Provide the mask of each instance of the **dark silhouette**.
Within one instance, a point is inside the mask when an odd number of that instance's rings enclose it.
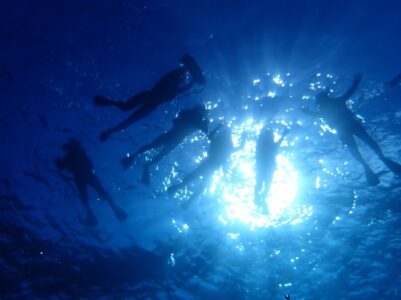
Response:
[[[89,226],[93,226],[97,224],[97,220],[92,211],[89,205],[87,187],[91,186],[102,198],[108,202],[117,218],[121,221],[125,220],[128,216],[127,213],[117,206],[101,184],[99,180],[93,171],[93,164],[83,148],[75,138],[72,138],[66,143],[62,147],[65,152],[64,158],[55,158],[55,163],[58,168],[62,170],[67,169],[73,174],[75,182],[79,195],[81,201],[87,212],[87,221]]]
[[[394,77],[389,81],[388,81],[384,84],[390,87],[394,87],[401,84],[401,73],[399,74]]]
[[[179,113],[178,117],[173,120],[173,127],[159,136],[150,143],[139,148],[135,153],[129,154],[120,161],[125,169],[130,166],[137,156],[151,149],[163,147],[153,159],[145,163],[143,170],[142,181],[146,184],[150,184],[149,168],[153,165],[158,162],[169,153],[183,141],[185,137],[190,135],[199,129],[208,135],[208,129],[207,110],[201,105],[197,105],[191,109],[184,110]]]
[[[255,163],[255,169],[256,183],[254,189],[254,203],[264,211],[266,210],[266,205],[265,200],[269,192],[274,173],[277,166],[276,161],[276,157],[279,148],[283,140],[288,133],[288,129],[285,129],[280,139],[275,144],[273,132],[265,127],[261,132],[258,138],[256,146]]]
[[[346,102],[355,92],[362,78],[361,74],[357,74],[354,79],[353,83],[343,96],[337,97],[329,96],[327,91],[319,93],[316,97],[316,102],[320,109],[318,113],[315,113],[305,109],[304,111],[312,115],[322,117],[331,126],[336,130],[338,135],[341,140],[349,149],[352,155],[362,166],[365,172],[367,182],[371,185],[377,185],[379,182],[377,175],[372,171],[361,155],[355,142],[354,136],[356,136],[369,146],[377,155],[382,162],[394,173],[401,176],[401,165],[385,157],[380,147],[367,132],[361,123],[347,106]]]
[[[205,84],[205,80],[201,70],[195,60],[189,55],[185,55],[179,60],[182,62],[182,66],[164,75],[151,90],[144,91],[132,97],[126,102],[113,100],[100,96],[96,96],[93,103],[97,106],[114,106],[123,111],[127,111],[136,109],[129,117],[117,125],[101,133],[100,138],[101,141],[105,141],[113,133],[124,129],[148,115],[160,105],[164,103],[169,102],[179,95],[193,87],[196,84],[201,85]]]
[[[181,183],[168,187],[168,191],[171,195],[179,189],[183,188],[185,186],[190,182],[201,176],[206,179],[211,177],[212,173],[225,164],[233,148],[231,134],[230,130],[226,127],[222,129],[223,124],[219,124],[208,136],[210,141],[210,145],[207,157],[202,161],[200,163],[198,167],[186,176],[183,179]]]

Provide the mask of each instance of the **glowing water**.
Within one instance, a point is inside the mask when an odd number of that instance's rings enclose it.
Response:
[[[222,171],[216,172],[210,190],[216,200],[217,199],[224,208],[224,214],[220,215],[220,220],[225,224],[238,221],[249,225],[251,229],[258,227],[263,227],[278,226],[289,223],[293,224],[298,223],[308,217],[312,214],[312,208],[300,206],[294,203],[298,191],[299,179],[296,171],[291,164],[290,160],[283,154],[279,154],[276,158],[277,166],[270,188],[270,192],[265,200],[269,213],[264,213],[254,204],[254,189],[255,183],[254,160],[256,141],[258,135],[263,125],[253,122],[253,120],[249,120],[240,125],[232,127],[234,145],[238,147],[238,151],[234,152],[231,157],[229,164],[224,173]],[[245,135],[247,140],[242,140]],[[276,134],[276,140],[280,137]]]

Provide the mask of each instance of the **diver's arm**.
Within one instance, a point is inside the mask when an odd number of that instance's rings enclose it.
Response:
[[[362,78],[362,75],[359,73],[357,73],[354,78],[352,85],[343,96],[339,97],[341,98],[345,101],[347,101],[355,92]]]

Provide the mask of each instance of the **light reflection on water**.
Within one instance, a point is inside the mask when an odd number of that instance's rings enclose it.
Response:
[[[299,204],[295,201],[298,193],[299,179],[297,172],[293,167],[289,158],[283,153],[278,154],[276,158],[277,166],[270,189],[270,192],[266,199],[266,207],[268,207],[269,213],[264,213],[255,205],[254,200],[255,172],[254,172],[256,144],[257,137],[263,127],[263,123],[257,123],[250,119],[238,125],[231,123],[232,137],[233,143],[235,150],[232,154],[226,166],[216,171],[207,190],[210,198],[215,200],[215,205],[219,204],[223,209],[219,217],[220,222],[225,225],[242,223],[247,225],[251,229],[259,228],[276,227],[286,224],[296,224],[305,220],[311,216],[313,211],[312,207]],[[186,188],[175,196],[183,203],[191,197],[193,193],[189,193],[188,188]],[[275,130],[274,134],[276,142],[280,137],[279,130]],[[275,126],[283,126],[284,122],[274,121]],[[282,149],[291,147],[291,144],[284,142]]]
[[[276,158],[277,166],[270,189],[269,193],[265,200],[269,213],[263,212],[254,204],[255,171],[254,173],[255,162],[254,158],[257,138],[264,126],[271,127],[277,142],[285,127],[298,127],[303,125],[301,121],[289,121],[284,118],[274,118],[274,114],[261,117],[270,120],[266,123],[256,121],[251,118],[244,121],[233,117],[229,120],[226,119],[226,124],[231,128],[233,145],[235,149],[229,160],[228,165],[214,173],[212,180],[206,180],[207,185],[203,196],[207,196],[213,201],[213,205],[219,206],[218,220],[224,225],[235,224],[244,224],[251,229],[283,226],[285,224],[297,224],[311,217],[313,213],[313,207],[301,204],[303,199],[297,194],[301,182],[297,171],[293,166],[292,160],[294,156],[291,150],[295,149],[299,137],[293,137],[285,139]],[[292,74],[273,74],[268,73],[266,78],[255,78],[252,83],[255,94],[246,98],[246,102],[241,104],[244,111],[251,110],[255,103],[263,102],[267,99],[276,98],[276,91],[271,91],[268,84],[264,85],[266,80],[273,84],[276,88],[288,87],[293,92],[294,88],[289,80],[294,80]],[[313,92],[332,87],[336,84],[334,74],[317,72],[309,83],[309,87],[312,91],[311,95],[305,95],[303,90],[297,97],[303,105],[311,103],[313,99]],[[175,196],[183,203],[194,195],[198,183],[194,183],[184,189]],[[210,111],[220,111],[215,116],[226,113],[221,110],[221,98],[217,102],[206,102],[206,108]],[[320,127],[322,136],[325,132],[337,133],[323,122],[314,122]],[[319,189],[327,185],[321,176],[316,176],[314,188]],[[323,167],[322,172],[334,176],[335,174],[342,175],[340,170],[329,172]],[[278,97],[278,101],[288,101],[288,97]],[[292,112],[294,108],[285,110],[285,113]],[[284,90],[276,90],[281,94]],[[267,103],[263,103],[268,107]]]
[[[255,177],[254,167],[255,163],[254,157],[257,137],[263,127],[263,124],[253,122],[251,119],[237,126],[232,126],[232,132],[234,145],[238,146],[237,151],[233,153],[230,160],[225,175],[222,171],[215,173],[210,191],[220,204],[224,206],[224,213],[221,214],[219,219],[224,225],[238,221],[247,225],[252,229],[259,227],[277,227],[286,224],[296,224],[306,219],[312,215],[312,207],[303,206],[294,202],[297,196],[299,179],[296,171],[292,166],[290,160],[283,154],[278,154],[276,158],[277,166],[266,202],[269,209],[269,214],[263,213],[258,209],[253,200],[254,195]],[[275,131],[275,137],[276,141],[280,138],[279,134]],[[242,140],[245,135],[247,140]]]

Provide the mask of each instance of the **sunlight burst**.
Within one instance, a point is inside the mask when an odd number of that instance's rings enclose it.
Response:
[[[265,200],[267,213],[262,211],[254,202],[254,188],[256,181],[254,169],[255,163],[255,152],[257,138],[264,125],[257,123],[250,119],[238,126],[232,126],[233,141],[238,150],[233,153],[226,172],[221,171],[215,174],[212,185],[209,190],[219,201],[224,206],[224,213],[220,218],[223,224],[230,222],[239,221],[248,225],[253,229],[257,227],[275,227],[289,223],[294,224],[298,223],[308,217],[312,214],[312,208],[293,204],[298,192],[298,174],[291,164],[290,160],[283,154],[278,154],[276,158],[277,167],[273,177],[269,192]],[[280,138],[279,134],[275,131],[275,142]]]

